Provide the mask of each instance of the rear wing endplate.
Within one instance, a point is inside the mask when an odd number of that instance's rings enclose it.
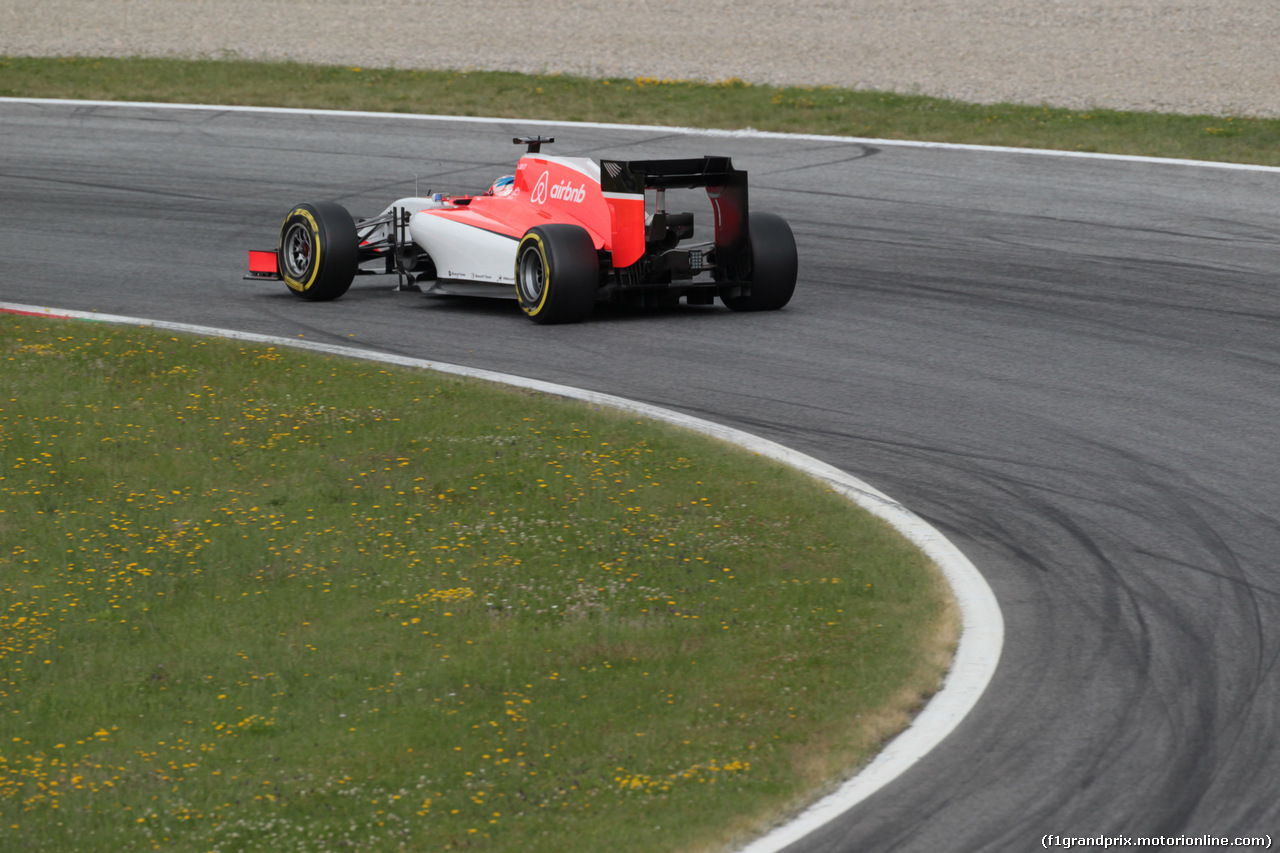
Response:
[[[623,268],[636,262],[644,253],[644,189],[706,188],[714,213],[714,237],[718,266],[736,268],[738,260],[745,260],[749,250],[747,172],[733,168],[730,157],[707,156],[702,158],[628,161],[601,160],[601,188],[610,209],[614,267]]]

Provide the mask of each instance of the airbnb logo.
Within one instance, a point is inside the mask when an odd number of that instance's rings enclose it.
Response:
[[[535,186],[530,199],[531,203],[540,205],[545,204],[548,198],[549,172],[544,171]]]
[[[550,199],[579,203],[584,201],[586,194],[586,185],[582,184],[575,187],[569,180],[563,180],[554,185],[550,185],[549,172],[543,172],[536,184],[530,198],[531,203],[539,205],[544,204]]]
[[[550,191],[550,196],[555,199],[580,203],[584,200],[586,194],[585,183],[575,188],[567,179],[552,187]]]

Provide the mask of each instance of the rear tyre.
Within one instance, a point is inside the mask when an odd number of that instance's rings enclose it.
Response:
[[[345,293],[353,280],[358,265],[358,238],[353,219],[345,208],[331,201],[298,205],[287,215],[281,229],[278,251],[278,268],[284,281],[294,295],[312,301],[334,300]]]
[[[535,322],[542,324],[570,323],[582,321],[591,313],[599,283],[599,259],[591,237],[586,230],[576,225],[554,224],[534,228],[525,234],[517,249],[515,273],[517,297],[523,312]]]
[[[725,305],[735,311],[779,310],[789,302],[794,292],[798,270],[798,257],[793,233],[786,221],[775,214],[752,212],[749,218],[749,264],[741,278],[749,282],[748,294],[722,292],[721,298]]]

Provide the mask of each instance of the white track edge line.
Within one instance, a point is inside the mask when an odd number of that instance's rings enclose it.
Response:
[[[732,130],[653,125],[505,118],[271,107],[120,101],[0,97],[0,103],[183,110],[350,117],[481,124],[513,124],[534,127],[577,127],[597,129],[639,131],[709,137],[837,142],[886,147],[916,148],[1027,155],[1197,167],[1243,171],[1280,172],[1280,167],[1250,164],[1090,152],[871,138],[848,136],[775,132],[752,129]]]
[[[618,409],[679,426],[741,446],[754,453],[788,465],[825,483],[863,508],[889,523],[933,560],[943,574],[960,608],[962,629],[952,666],[940,688],[904,731],[888,742],[874,759],[832,793],[815,802],[797,816],[776,827],[741,849],[741,853],[775,853],[848,810],[902,774],[949,735],[976,705],[993,676],[1002,652],[1004,625],[998,602],[982,575],[963,553],[934,527],[885,494],[844,471],[775,442],[732,428],[670,410],[612,395],[480,369],[329,344],[202,326],[0,302],[0,311],[128,325],[300,349],[474,378]]]

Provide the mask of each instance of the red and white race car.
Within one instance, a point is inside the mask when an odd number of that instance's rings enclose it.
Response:
[[[548,156],[540,151],[552,138],[522,137],[512,141],[527,146],[513,176],[504,176],[482,194],[401,198],[377,216],[356,222],[344,207],[332,202],[299,204],[286,215],[275,251],[251,251],[249,279],[283,281],[295,295],[308,300],[332,300],[344,294],[357,274],[396,276],[398,289],[422,290],[426,293],[515,297],[526,315],[539,324],[585,320],[598,298],[638,305],[712,304],[717,296],[732,310],[752,311],[781,309],[792,297],[797,277],[797,250],[790,226],[777,215],[749,212],[746,172],[734,169],[728,157],[627,161]],[[711,238],[696,243],[693,214],[666,210],[666,190],[705,187],[713,219]]]

